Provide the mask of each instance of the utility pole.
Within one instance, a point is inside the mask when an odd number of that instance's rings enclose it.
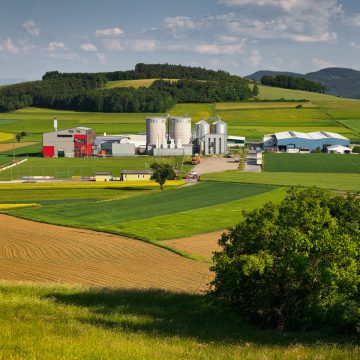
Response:
[[[13,130],[13,164],[15,161],[15,130]]]

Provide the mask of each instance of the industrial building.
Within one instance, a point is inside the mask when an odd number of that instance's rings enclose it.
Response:
[[[154,172],[150,170],[123,170],[121,173],[121,180],[124,181],[147,181],[151,180],[151,176],[152,176]]]
[[[148,117],[146,120],[146,147],[148,155],[162,156],[193,155],[193,150],[191,126],[191,118],[187,117]]]
[[[265,135],[263,139],[263,145],[265,149],[272,149],[285,152],[294,149],[298,149],[302,151],[313,151],[317,149],[324,150],[328,147],[334,145],[350,146],[350,140],[339,134],[330,132],[322,131],[306,133],[293,131],[287,131]]]
[[[196,144],[200,152],[205,155],[222,154],[226,153],[227,149],[227,143],[228,139],[227,132],[227,125],[225,122],[221,121],[219,117],[217,117],[216,121],[211,124],[204,120],[202,120],[195,124],[195,130]]]
[[[334,145],[327,147],[327,149],[326,149],[328,153],[345,154],[351,154],[352,152],[351,148],[346,146],[340,145]]]
[[[57,120],[56,123],[55,132],[43,133],[43,157],[80,157],[91,156],[94,142],[95,140],[95,133],[91,128],[83,127],[79,127],[56,131],[57,127]]]
[[[211,124],[204,120],[197,123],[192,133],[191,117],[150,117],[146,118],[146,134],[106,135],[96,137],[92,129],[83,127],[61,130],[57,131],[57,119],[53,120],[55,131],[43,134],[43,157],[57,157],[108,156],[116,157],[140,155],[144,154],[156,156],[191,156],[195,153],[201,153],[205,155],[222,154],[226,153],[229,144],[233,146],[244,146],[245,137],[228,137],[227,130],[227,124],[218,118]]]
[[[239,136],[234,136],[228,135],[227,140],[227,144],[228,148],[235,147],[244,147],[245,145],[245,137]]]
[[[98,172],[94,174],[94,178],[96,182],[104,182],[111,181],[112,179],[112,173],[110,172]]]

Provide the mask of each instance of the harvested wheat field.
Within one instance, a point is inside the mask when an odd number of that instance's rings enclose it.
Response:
[[[214,251],[221,250],[217,243],[220,238],[222,234],[225,230],[219,231],[208,233],[196,235],[189,237],[174,239],[170,240],[162,241],[162,243],[192,255],[206,257],[210,258],[213,254]]]
[[[56,282],[82,285],[91,287],[126,288],[157,288],[177,291],[198,292],[207,289],[207,285],[211,279],[208,264],[188,259],[156,246],[136,240],[104,233],[100,233],[87,230],[69,228],[34,222],[0,214],[0,279],[40,282]]]
[[[10,143],[0,144],[0,152],[11,150],[14,148],[16,148],[15,149],[24,147],[36,144],[36,142],[17,142],[15,143]]]

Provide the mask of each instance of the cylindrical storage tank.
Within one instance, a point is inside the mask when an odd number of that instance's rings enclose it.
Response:
[[[150,118],[146,118],[146,142],[147,146],[151,145],[155,145],[156,147],[160,147],[163,145],[166,138],[166,126],[167,118],[163,117],[148,117]]]
[[[172,140],[173,138],[176,145],[179,143],[182,144],[190,144],[191,142],[192,135],[191,130],[191,118],[187,117],[174,117],[170,119],[170,136]]]
[[[212,124],[216,134],[223,134],[227,135],[227,124],[224,122],[219,119],[221,118],[217,118],[217,120]]]
[[[201,120],[195,124],[196,132],[196,137],[197,139],[201,139],[204,136],[210,133],[210,125],[207,121],[203,120]]]

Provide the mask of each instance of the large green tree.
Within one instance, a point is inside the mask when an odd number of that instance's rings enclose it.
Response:
[[[359,260],[360,254],[360,200],[355,196],[337,196],[328,192],[314,189],[300,190],[290,189],[281,204],[268,203],[264,207],[247,214],[240,224],[223,234],[219,242],[222,250],[214,254],[212,271],[216,272],[213,284],[213,293],[228,300],[248,321],[285,329],[306,328],[326,325],[333,326],[340,330],[359,330],[360,324]]]
[[[153,180],[160,184],[160,189],[163,190],[163,185],[165,184],[166,180],[174,179],[176,174],[172,166],[170,164],[152,163],[151,168],[154,172],[151,178]]]

